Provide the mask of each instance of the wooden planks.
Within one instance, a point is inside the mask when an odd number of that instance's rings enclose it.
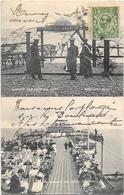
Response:
[[[58,138],[55,140],[57,144],[57,156],[56,154],[55,164],[53,169],[48,183],[44,194],[46,195],[50,194],[59,195],[59,194],[66,195],[80,195],[81,193],[81,188],[79,183],[77,174],[76,173],[75,166],[71,158],[70,152],[68,149],[67,153],[64,148],[64,144],[66,140],[66,138],[62,137],[63,138]]]

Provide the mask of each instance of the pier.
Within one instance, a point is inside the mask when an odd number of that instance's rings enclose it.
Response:
[[[56,138],[57,150],[57,152],[55,160],[55,164],[53,170],[52,170],[50,178],[46,187],[47,188],[45,191],[45,195],[49,194],[53,195],[57,194],[56,195],[62,194],[63,195],[81,195],[81,188],[76,171],[75,165],[72,159],[72,157],[69,150],[65,151],[64,144],[67,139],[64,137],[60,137],[62,138]]]
[[[36,133],[30,135],[31,134],[20,134],[15,140],[7,142],[2,142],[2,163],[2,184],[1,182],[2,189],[2,195],[22,195],[20,194],[27,195],[90,195],[88,194],[96,195],[100,194],[113,195],[113,193],[120,195],[123,190],[123,173],[103,174],[103,165],[102,161],[103,157],[102,155],[100,163],[97,161],[96,154],[96,144],[94,141],[100,142],[102,145],[104,141],[102,134],[97,134],[97,130],[93,135],[93,133],[87,134],[88,132],[84,130],[83,134],[78,134],[71,133],[68,137],[67,135],[63,136],[59,133],[52,136],[51,134],[47,134],[41,137],[41,135]],[[14,192],[12,192],[10,187],[12,182],[11,178],[16,174],[20,181],[21,187],[23,186],[22,181],[26,181],[28,185],[26,189],[24,185],[25,191],[20,192],[20,191],[17,192],[14,186]],[[99,181],[100,181],[104,184],[101,189]],[[67,148],[65,147],[65,143],[67,143]],[[38,181],[42,182],[40,183],[35,184]],[[32,187],[36,184],[35,188]]]

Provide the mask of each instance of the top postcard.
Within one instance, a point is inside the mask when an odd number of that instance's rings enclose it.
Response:
[[[50,96],[54,97],[69,96],[123,96],[123,70],[124,44],[124,25],[123,21],[124,15],[124,1],[108,1],[106,0],[100,1],[91,0],[93,1],[59,0],[30,0],[3,0],[1,3],[1,16],[2,20],[1,31],[1,95],[4,97],[39,97]]]

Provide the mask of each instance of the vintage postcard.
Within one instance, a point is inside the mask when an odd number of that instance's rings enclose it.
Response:
[[[1,79],[2,77],[1,87],[2,97],[10,96],[15,97],[21,96],[25,97],[30,96],[38,97],[51,96],[123,96],[123,75],[124,37],[124,26],[123,22],[124,14],[124,1],[84,1],[80,1],[70,0],[66,1],[62,0],[49,1],[37,0],[3,0],[1,3],[2,18],[1,37]]]
[[[124,192],[123,177],[124,179],[124,155],[123,150],[124,142],[123,97],[117,98],[110,97],[106,98],[86,97],[77,98],[65,97],[57,98],[53,97],[39,98],[31,97],[33,98],[18,97],[20,98],[2,98],[2,121],[1,144],[1,189],[2,195],[16,194],[33,195],[100,195],[122,195]]]
[[[124,195],[124,109],[123,86],[124,42],[124,1],[109,0],[28,0],[2,0],[1,3],[1,195]]]

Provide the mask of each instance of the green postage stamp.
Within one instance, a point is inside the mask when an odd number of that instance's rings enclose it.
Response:
[[[93,7],[92,10],[92,23],[93,39],[99,40],[100,39],[119,38],[119,7]]]

